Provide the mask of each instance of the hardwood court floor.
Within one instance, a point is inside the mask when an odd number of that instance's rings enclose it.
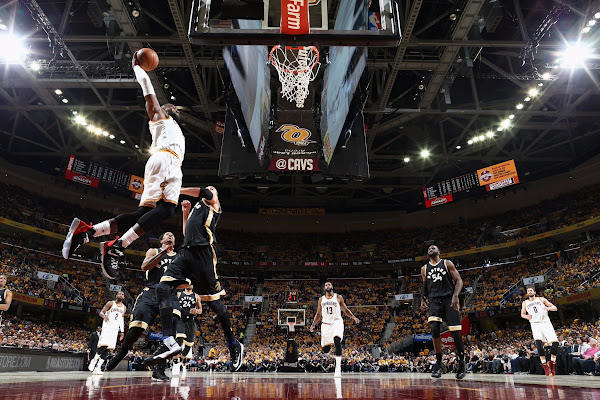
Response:
[[[78,399],[111,400],[159,399],[163,400],[212,399],[244,400],[249,399],[424,399],[430,400],[445,399],[540,400],[552,399],[577,400],[600,400],[600,377],[576,376],[560,376],[549,378],[542,376],[514,375],[468,375],[463,381],[458,381],[448,374],[439,380],[434,380],[426,374],[396,373],[344,374],[341,379],[335,379],[330,374],[246,373],[231,374],[225,373],[189,372],[184,379],[173,379],[169,382],[153,382],[149,372],[112,372],[96,377],[87,372],[65,372],[45,373],[21,372],[0,374],[0,399],[37,400],[59,400]]]

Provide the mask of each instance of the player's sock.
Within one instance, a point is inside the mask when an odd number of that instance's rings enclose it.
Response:
[[[216,300],[214,301],[208,301],[207,304],[216,315],[222,327],[229,347],[237,343],[231,327],[230,319],[226,309],[221,300]]]
[[[141,236],[134,230],[135,226],[126,231],[125,233],[121,238],[121,242],[123,247],[126,248]]]
[[[172,337],[174,332],[173,319],[173,307],[171,293],[171,288],[168,284],[164,282],[160,282],[156,287],[156,291],[157,299],[159,303],[159,310],[163,333],[164,336],[170,336],[175,343],[175,341]]]
[[[464,362],[464,344],[462,336],[461,331],[451,331],[451,336],[453,337],[458,356],[461,362]]]
[[[94,230],[93,237],[97,237],[107,235],[111,233],[110,224],[109,220],[104,221],[97,224],[93,225],[92,229]]]
[[[341,376],[341,363],[342,357],[340,356],[335,356],[336,365],[335,366],[335,376]]]

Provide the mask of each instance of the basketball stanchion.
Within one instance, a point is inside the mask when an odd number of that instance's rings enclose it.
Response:
[[[319,55],[319,51],[315,46],[297,47],[275,45],[270,52],[270,62],[276,68],[282,87],[282,95],[289,101],[295,103],[297,108],[303,108],[305,100],[309,93],[309,85],[317,76],[320,68]]]

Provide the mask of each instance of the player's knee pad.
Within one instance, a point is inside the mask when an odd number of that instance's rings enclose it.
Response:
[[[331,345],[326,345],[328,346],[324,346],[322,349],[323,352],[325,353],[329,353],[331,349]]]
[[[168,284],[164,282],[160,282],[157,286],[155,290],[156,290],[157,299],[159,300],[159,308],[163,309],[166,308],[172,308],[173,305],[171,293],[171,288]]]
[[[545,349],[541,340],[536,340],[535,342],[538,350],[538,354],[540,357],[545,356]]]
[[[207,303],[211,310],[216,314],[218,318],[228,317],[227,309],[221,300],[216,300],[214,301],[208,301]]]
[[[557,355],[558,351],[558,342],[553,342],[551,345],[551,349],[550,351],[551,355]]]
[[[432,337],[435,338],[439,338],[441,334],[441,322],[437,321],[433,321],[432,323],[431,321],[432,333]]]
[[[341,356],[342,354],[341,338],[337,336],[335,336],[334,339],[335,351],[335,355],[337,356]]]

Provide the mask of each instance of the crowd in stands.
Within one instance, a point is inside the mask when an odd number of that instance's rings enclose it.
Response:
[[[22,318],[18,318],[14,316],[8,317],[3,319],[0,325],[0,331],[1,337],[0,346],[7,347],[31,349],[39,349],[74,352],[88,352],[88,343],[90,332],[81,325],[74,322],[64,321],[44,322],[41,317],[34,316],[30,315]]]

